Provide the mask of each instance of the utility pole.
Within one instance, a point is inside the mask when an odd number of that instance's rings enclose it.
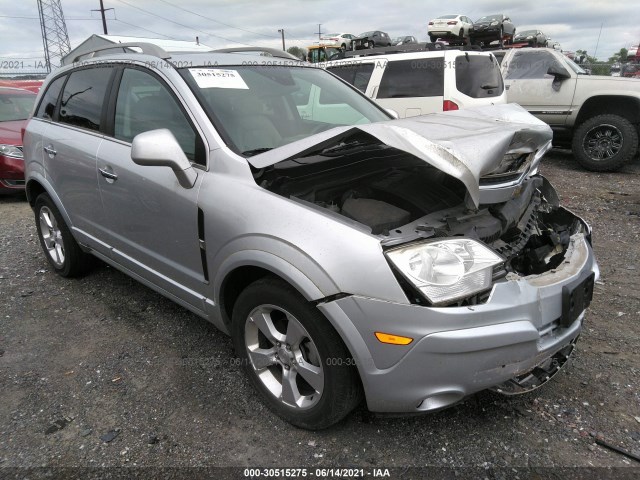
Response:
[[[101,12],[102,19],[103,29],[104,34],[107,35],[108,33],[106,20],[105,13],[108,10],[114,10],[113,8],[109,8],[105,9],[103,4],[103,0],[100,0],[100,9],[95,9],[91,11],[97,11]]]
[[[278,32],[281,33],[282,39],[282,47],[283,51],[286,51],[285,45],[284,30],[285,29],[279,29]]]
[[[319,43],[321,43],[321,36],[322,34],[321,29],[321,25],[323,24],[318,24],[318,32],[317,32],[319,40]]]

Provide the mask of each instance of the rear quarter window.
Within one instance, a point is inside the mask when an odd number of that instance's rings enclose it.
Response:
[[[441,56],[436,58],[389,61],[383,74],[378,91],[377,98],[403,98],[420,97],[443,96],[444,90],[444,60]]]
[[[66,77],[65,75],[56,79],[48,85],[46,92],[43,96],[37,111],[36,117],[46,119],[53,119],[55,108]]]
[[[455,63],[456,81],[456,86],[457,90],[466,95],[473,98],[485,98],[496,97],[502,95],[504,88],[501,72],[497,61],[488,55],[461,55],[456,57]]]

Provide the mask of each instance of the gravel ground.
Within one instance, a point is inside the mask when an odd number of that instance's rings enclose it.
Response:
[[[246,381],[234,359],[231,341],[208,323],[104,264],[82,279],[61,279],[50,271],[38,244],[32,212],[23,197],[0,198],[0,297],[2,304],[0,327],[0,476],[24,472],[11,468],[134,466],[161,467],[336,467],[389,468],[399,478],[413,478],[403,467],[474,467],[508,479],[529,468],[600,467],[598,477],[616,471],[615,478],[640,475],[639,462],[596,444],[596,438],[640,455],[640,237],[640,160],[615,174],[597,174],[580,170],[569,152],[554,150],[548,155],[541,170],[557,188],[564,204],[586,219],[594,228],[594,245],[602,272],[575,356],[555,380],[533,394],[508,398],[484,391],[447,410],[418,417],[396,418],[373,416],[362,407],[340,424],[322,432],[308,432],[288,425],[268,411]],[[601,467],[625,467],[606,471]]]

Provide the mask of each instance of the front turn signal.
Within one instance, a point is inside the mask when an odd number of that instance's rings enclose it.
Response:
[[[381,343],[397,345],[406,345],[410,344],[413,340],[412,338],[403,336],[395,335],[387,333],[379,332],[375,332],[376,337]]]

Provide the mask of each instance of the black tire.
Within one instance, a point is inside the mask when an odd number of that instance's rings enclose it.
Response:
[[[464,39],[464,30],[462,27],[459,32],[458,38],[459,37],[460,39]]]
[[[431,43],[435,43],[437,39],[437,37],[432,35],[429,35],[429,38]]]
[[[575,159],[583,167],[588,170],[602,172],[616,171],[632,159],[638,150],[638,132],[632,123],[625,118],[614,114],[604,114],[590,118],[578,126],[573,135],[572,148]]]
[[[341,46],[341,49],[344,51],[346,51],[346,45],[344,42]]]
[[[250,381],[272,411],[293,425],[312,430],[327,428],[341,420],[361,402],[362,394],[359,378],[355,364],[341,338],[318,309],[311,305],[292,287],[280,279],[268,276],[252,283],[239,296],[233,308],[232,333],[235,350]],[[308,401],[307,405],[300,405],[296,399],[295,406],[284,401],[284,378],[288,373],[302,402]],[[299,373],[305,362],[323,374],[312,379],[322,384],[320,392],[306,381],[307,377]],[[273,357],[269,356],[267,366],[256,367],[248,351],[253,347],[255,361],[265,361],[262,355],[256,357],[256,353],[274,350]],[[274,327],[279,338],[272,336],[273,342],[264,332],[266,327]],[[260,329],[257,324],[266,318],[270,319],[270,325],[265,322]],[[289,335],[292,324],[297,335]],[[288,339],[302,338],[297,344]],[[258,369],[263,377],[258,376]]]
[[[371,41],[369,41],[369,48],[371,49],[375,48],[375,42]]]
[[[83,251],[75,240],[57,208],[48,194],[42,193],[35,200],[34,209],[37,231],[41,246],[47,260],[56,273],[64,277],[77,277],[87,272],[94,265],[93,257]]]

